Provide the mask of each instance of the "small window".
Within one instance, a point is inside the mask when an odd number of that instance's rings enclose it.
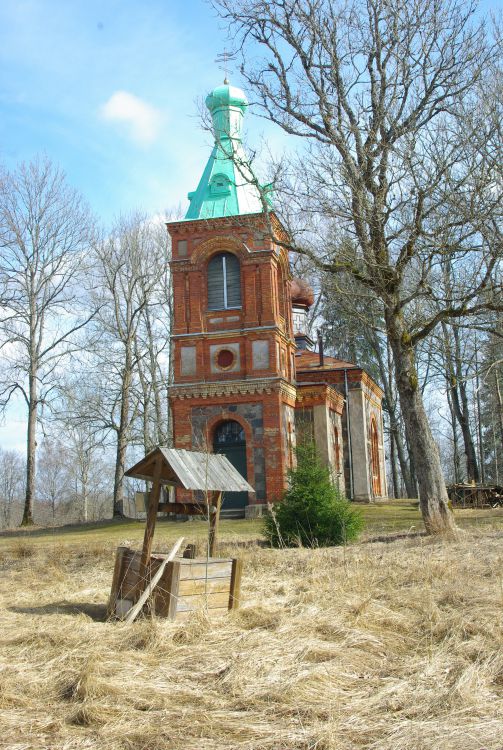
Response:
[[[208,287],[208,309],[213,310],[236,309],[241,307],[240,263],[237,257],[230,253],[223,253],[213,257],[208,264],[208,275],[207,279]]]
[[[210,187],[212,195],[229,195],[230,193],[229,179],[225,174],[219,173],[214,176],[211,180]]]

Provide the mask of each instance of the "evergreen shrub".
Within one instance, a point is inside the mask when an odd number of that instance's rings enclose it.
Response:
[[[297,467],[289,472],[289,485],[281,502],[276,503],[264,519],[264,534],[273,547],[292,547],[296,546],[317,547],[340,545],[356,539],[364,524],[363,515],[344,496],[331,481],[329,469],[319,459],[313,442],[299,444],[296,451]]]

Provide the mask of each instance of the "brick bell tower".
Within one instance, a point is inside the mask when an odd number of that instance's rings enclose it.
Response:
[[[184,220],[168,223],[168,230],[172,240],[173,320],[172,342],[173,378],[169,393],[175,447],[224,453],[255,489],[255,493],[226,493],[222,508],[238,515],[254,516],[266,501],[278,500],[285,486],[287,469],[292,465],[295,442],[295,345],[290,298],[290,274],[287,252],[272,241],[263,209],[263,195],[248,165],[241,140],[242,122],[248,103],[243,92],[226,81],[209,94],[205,102],[212,116],[215,144],[196,191],[189,194],[190,205]],[[270,211],[267,219],[278,224],[275,233],[280,234],[283,230]],[[179,500],[188,499],[185,493],[179,492]]]

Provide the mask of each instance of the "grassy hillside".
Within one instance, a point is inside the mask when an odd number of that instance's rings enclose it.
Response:
[[[144,621],[130,626],[105,621],[105,606],[111,580],[115,545],[122,541],[140,542],[144,524],[127,522],[94,528],[36,531],[0,537],[0,746],[14,750],[355,750],[501,750],[503,733],[503,519],[500,513],[471,514],[471,527],[455,541],[438,541],[415,535],[324,550],[271,550],[257,545],[258,524],[247,522],[222,523],[222,554],[240,555],[244,560],[242,609],[211,621],[202,611],[186,622]],[[402,533],[419,523],[416,509],[406,506],[363,509],[369,520],[368,538],[389,531]],[[203,523],[159,523],[156,547],[161,548],[180,532],[203,545]]]
[[[102,543],[113,547],[125,541],[137,546],[142,542],[145,525],[145,520],[124,520],[120,521],[105,521],[93,524],[64,526],[60,527],[32,527],[27,529],[21,528],[0,532],[0,549],[8,550],[18,540],[21,545],[25,541],[36,546],[50,544],[64,545]],[[406,533],[411,534],[424,532],[424,527],[417,504],[411,501],[396,501],[385,504],[365,505],[358,506],[365,518],[366,524],[363,539],[371,539],[381,535]],[[160,551],[181,534],[191,537],[195,541],[204,539],[207,533],[205,522],[198,519],[184,523],[170,521],[161,517],[156,526],[156,546]],[[503,528],[503,509],[485,509],[483,510],[456,510],[455,514],[458,525],[462,528]],[[220,536],[227,541],[251,541],[261,539],[261,520],[238,520],[236,521],[221,521],[220,526]]]

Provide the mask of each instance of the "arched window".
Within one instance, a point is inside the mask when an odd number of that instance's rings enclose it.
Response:
[[[212,257],[208,265],[207,277],[208,291],[208,310],[216,310],[235,309],[241,307],[241,291],[240,264],[238,258],[234,255],[230,253],[222,253]]]
[[[240,424],[234,420],[229,420],[222,423],[216,428],[213,441],[214,445],[214,450],[218,450],[221,446],[244,444],[246,441],[244,430]]]

